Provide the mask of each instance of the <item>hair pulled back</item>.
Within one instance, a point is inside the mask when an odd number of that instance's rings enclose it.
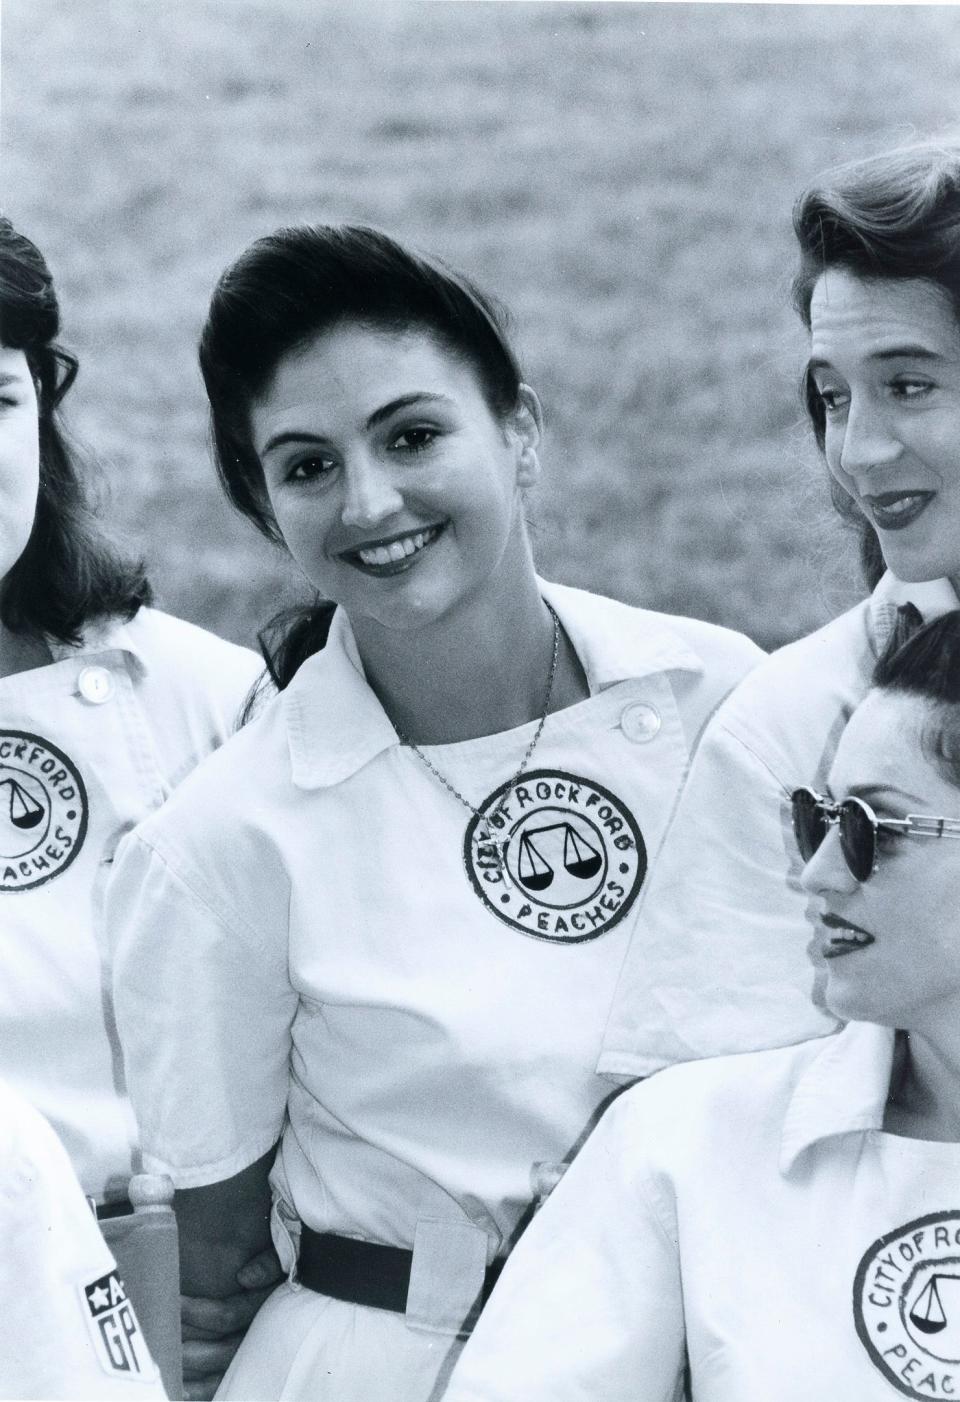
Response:
[[[922,279],[939,285],[948,293],[960,322],[960,142],[953,140],[942,143],[928,142],[906,146],[835,168],[800,195],[793,209],[793,224],[801,259],[793,284],[794,305],[809,331],[812,294],[818,278],[829,268],[843,269],[862,279]],[[869,588],[874,588],[885,567],[877,533],[838,483],[831,481],[832,502],[841,516],[855,524],[860,534],[861,560]],[[825,413],[811,376],[805,372],[800,390],[821,453],[825,442]]]
[[[502,421],[520,404],[521,368],[508,340],[506,311],[464,276],[433,257],[413,251],[377,229],[359,225],[306,225],[282,228],[254,242],[223,274],[215,287],[199,347],[200,367],[210,404],[211,431],[217,471],[229,501],[273,541],[283,543],[268,498],[263,472],[251,438],[252,404],[266,392],[283,358],[347,322],[393,332],[421,331],[472,368],[492,414]],[[319,600],[310,609],[285,612],[272,622],[261,636],[261,646],[274,682],[282,689],[302,662],[324,644],[334,606]]]
[[[38,402],[40,481],[34,524],[23,552],[0,586],[0,618],[11,631],[47,634],[64,643],[79,644],[86,623],[109,614],[130,619],[151,596],[142,565],[124,560],[100,535],[95,516],[59,424],[58,408],[77,375],[78,361],[55,342],[60,330],[60,312],[51,274],[39,249],[6,218],[0,215],[0,345],[23,352],[34,382]]]
[[[899,609],[895,629],[873,672],[872,685],[878,689],[917,696],[929,703],[933,718],[923,731],[924,750],[948,780],[960,788],[960,610],[952,610],[926,623],[915,606],[909,604]]]

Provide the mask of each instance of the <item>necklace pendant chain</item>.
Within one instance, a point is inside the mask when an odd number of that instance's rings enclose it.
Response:
[[[549,711],[559,654],[560,630],[559,618],[551,605],[544,599],[553,621],[553,636],[552,653],[543,706],[535,733],[524,754],[519,767],[505,789],[502,797],[489,814],[481,812],[444,776],[418,746],[403,733],[398,726],[394,726],[401,744],[411,749],[423,764],[453,797],[457,799],[476,819],[486,831],[484,840],[488,840],[495,850],[498,864],[502,874],[506,877],[505,842],[497,840],[492,831],[495,819],[501,816],[504,803],[525,773],[542,734]]]

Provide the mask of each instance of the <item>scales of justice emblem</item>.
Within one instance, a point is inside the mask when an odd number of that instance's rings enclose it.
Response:
[[[875,1365],[903,1395],[913,1398],[952,1398],[960,1395],[960,1211],[946,1211],[914,1220],[877,1241],[862,1258],[854,1286],[854,1316],[858,1335]]]
[[[619,922],[632,906],[646,873],[647,857],[643,837],[633,815],[613,793],[593,781],[560,771],[544,770],[528,773],[520,784],[505,784],[488,796],[466,829],[463,860],[474,890],[497,917],[523,933],[540,939],[569,943],[595,939]]]
[[[51,742],[26,732],[0,731],[0,892],[19,892],[44,884],[65,870],[78,854],[86,834],[88,810],[85,786],[73,762]]]

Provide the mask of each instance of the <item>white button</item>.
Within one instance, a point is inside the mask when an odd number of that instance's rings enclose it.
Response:
[[[622,713],[620,724],[626,738],[635,743],[643,743],[654,739],[661,727],[661,717],[656,708],[646,703],[636,702],[627,706]]]
[[[93,704],[101,704],[110,699],[114,689],[113,678],[107,669],[97,666],[87,666],[80,672],[78,680],[78,687],[80,695],[87,701]]]

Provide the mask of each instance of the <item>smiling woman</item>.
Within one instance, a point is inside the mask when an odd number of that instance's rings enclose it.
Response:
[[[368,228],[303,227],[262,239],[226,271],[215,293],[200,348],[220,471],[229,496],[264,532],[284,544],[323,600],[297,621],[271,661],[281,691],[161,823],[142,826],[117,859],[111,897],[119,1015],[131,1084],[149,1139],[147,1159],[176,1180],[185,1281],[194,1295],[227,1292],[244,1255],[260,1246],[272,1178],[275,1240],[291,1279],[264,1306],[224,1382],[220,1396],[419,1402],[435,1397],[531,1209],[541,1168],[571,1158],[610,1091],[593,1070],[633,911],[704,720],[759,655],[746,639],[708,625],[627,607],[538,579],[524,520],[524,493],[540,476],[541,408],[523,379],[494,304],[460,275]]]
[[[644,906],[643,924],[628,954],[599,1065],[604,1071],[635,1076],[692,1056],[789,1043],[833,1026],[811,1000],[814,978],[806,952],[810,932],[790,824],[790,794],[812,778],[822,787],[844,723],[867,689],[872,666],[889,638],[898,607],[910,601],[926,619],[956,607],[960,580],[960,145],[946,143],[896,150],[835,171],[800,197],[793,212],[800,257],[794,300],[811,337],[802,393],[831,477],[835,504],[858,528],[871,598],[820,631],[778,652],[752,673],[720,709],[702,740]],[[717,1006],[717,983],[729,990],[726,1006]]]

